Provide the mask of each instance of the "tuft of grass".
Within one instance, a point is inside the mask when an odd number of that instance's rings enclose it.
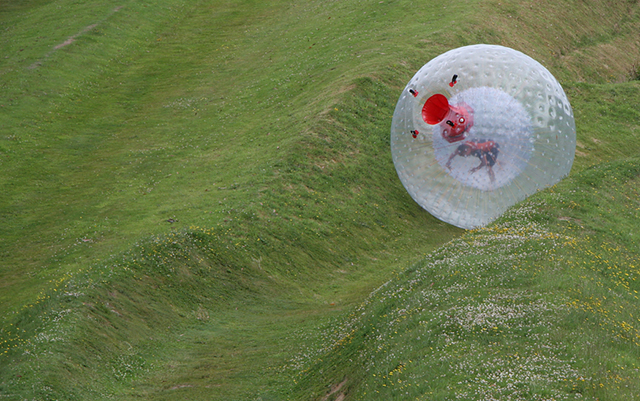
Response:
[[[630,70],[630,74],[631,80],[640,81],[640,62],[634,62]]]

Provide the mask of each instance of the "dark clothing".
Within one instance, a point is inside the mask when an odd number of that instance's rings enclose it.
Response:
[[[489,140],[480,139],[479,141],[468,141],[464,144],[459,146],[459,148],[466,145],[471,147],[471,152],[470,154],[481,159],[485,156],[487,164],[491,167],[495,165],[496,161],[499,151],[499,145],[493,141]],[[461,156],[460,152],[456,152]]]

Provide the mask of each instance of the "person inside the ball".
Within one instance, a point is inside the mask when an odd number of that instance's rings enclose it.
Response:
[[[480,165],[471,169],[469,173],[474,173],[484,167],[487,167],[487,169],[491,182],[495,182],[495,175],[493,171],[493,166],[495,165],[499,152],[499,144],[491,140],[478,139],[480,140],[469,140],[458,146],[454,152],[450,156],[445,166],[451,171],[451,161],[457,156],[465,157],[472,156],[480,158]]]

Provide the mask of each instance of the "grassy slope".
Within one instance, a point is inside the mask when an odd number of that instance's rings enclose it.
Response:
[[[104,396],[163,398],[247,398],[255,395],[303,398],[346,376],[353,393],[367,380],[341,358],[330,368],[333,373],[304,379],[308,385],[288,390],[293,371],[280,369],[299,347],[310,348],[318,336],[317,323],[359,300],[391,272],[460,232],[425,216],[410,200],[396,180],[387,150],[387,126],[400,87],[424,61],[451,46],[483,41],[530,47],[539,53],[558,45],[572,61],[551,66],[564,82],[580,79],[602,82],[613,79],[601,73],[598,64],[578,57],[606,46],[634,48],[628,33],[637,25],[637,14],[602,2],[593,13],[565,7],[573,22],[557,30],[562,42],[516,34],[508,15],[516,15],[535,31],[537,15],[512,2],[487,11],[461,3],[448,9],[422,7],[417,14],[409,2],[360,2],[233,3],[160,1],[144,3],[122,2],[123,9],[99,1],[82,10],[72,2],[37,2],[5,11],[3,41],[12,56],[2,65],[5,115],[2,147],[3,181],[2,215],[8,229],[2,236],[3,329],[7,364],[2,363],[2,394],[86,399]],[[628,138],[637,134],[637,113],[617,100],[622,97],[637,103],[637,86],[571,84],[566,88],[575,107],[581,150],[575,163],[578,168],[637,152],[638,141],[622,141],[604,128],[613,125]],[[630,75],[632,66],[624,62],[612,67],[619,78]],[[577,40],[593,31],[605,29],[594,45]],[[54,52],[51,48],[76,34],[76,43]],[[472,21],[490,18],[495,28],[476,28]],[[611,23],[622,27],[620,34],[605,35]],[[592,101],[603,96],[612,103]],[[169,216],[179,221],[169,228]]]
[[[565,82],[565,89],[574,107],[578,132],[578,151],[571,178],[521,204],[490,227],[467,233],[427,256],[425,260],[395,276],[345,318],[325,327],[319,342],[304,352],[312,357],[293,359],[290,365],[299,371],[297,394],[305,394],[315,388],[315,397],[326,399],[467,399],[636,399],[639,393],[640,320],[637,312],[640,287],[639,252],[636,235],[640,207],[637,190],[640,162],[637,158],[640,84],[628,78],[637,78],[637,53],[612,57],[611,64],[627,57],[627,64],[613,73],[586,56],[612,49],[617,42],[634,41],[629,29],[637,27],[638,4],[606,4],[610,6],[630,7],[628,25],[610,22],[616,13],[587,13],[601,21],[564,26],[560,42],[536,35],[517,35],[513,28],[518,24],[526,30],[541,23],[539,17],[522,11],[536,5],[510,3],[497,14],[518,17],[516,22],[489,24],[482,28],[489,35],[511,32],[500,42],[512,45],[527,43],[540,55],[571,42],[576,48],[567,52],[566,57],[546,62],[563,79],[584,79],[601,84]],[[581,9],[558,6],[559,11],[544,17],[549,28],[559,19],[581,18]],[[586,42],[566,38],[586,37],[585,28],[602,32]],[[535,46],[536,41],[546,42],[544,46]]]
[[[396,39],[387,51],[382,38],[397,30],[382,17],[406,21],[409,4],[380,5],[365,14],[358,4],[218,2],[183,3],[169,1],[148,3],[86,4],[91,13],[70,2],[33,3],[5,14],[7,31],[3,39],[13,56],[3,65],[6,111],[2,123],[8,134],[3,140],[3,217],[8,228],[3,237],[3,339],[2,392],[8,395],[83,398],[131,392],[130,381],[139,377],[141,393],[174,398],[174,388],[205,397],[253,394],[272,380],[261,371],[277,361],[279,352],[291,356],[292,341],[275,341],[313,315],[322,318],[359,299],[384,280],[385,272],[409,261],[461,231],[434,220],[413,204],[397,181],[388,152],[387,127],[395,97],[388,86],[369,78],[381,62],[409,72],[395,57],[409,46]],[[343,105],[335,104],[345,90],[354,95]],[[72,36],[76,42],[56,50],[50,50]],[[353,125],[354,116],[363,113],[368,121]],[[64,20],[64,31],[46,24]],[[210,363],[210,354],[220,355],[224,362]],[[35,42],[33,26],[44,25]],[[181,334],[193,340],[181,345]],[[195,379],[192,371],[205,371]]]
[[[88,3],[81,7],[72,2],[34,2],[5,12],[3,41],[9,55],[3,63],[3,181],[2,216],[6,229],[2,238],[3,283],[22,297],[3,295],[1,301],[3,310],[15,310],[28,301],[29,293],[66,269],[72,271],[124,249],[141,235],[170,232],[168,218],[179,220],[171,228],[181,228],[200,223],[210,226],[222,222],[218,214],[241,210],[248,203],[257,208],[259,196],[286,196],[292,180],[306,178],[300,171],[313,167],[307,157],[309,152],[317,152],[318,168],[352,166],[365,161],[354,156],[357,146],[375,145],[386,162],[384,174],[393,178],[383,141],[384,128],[374,124],[376,136],[360,131],[358,139],[337,135],[333,144],[327,124],[345,111],[331,110],[341,93],[352,87],[355,79],[378,73],[382,64],[409,71],[397,62],[410,45],[401,43],[402,31],[384,50],[386,38],[397,27],[373,28],[392,18],[401,21],[408,5],[402,3],[361,15],[357,5],[288,4],[284,2],[258,6],[250,2],[186,4],[171,1],[134,4]],[[388,119],[388,106],[394,102],[384,94],[376,94],[387,103],[367,123]],[[293,153],[316,140],[326,148]],[[260,217],[275,209],[262,201]],[[53,51],[70,37],[76,38],[73,44]],[[375,107],[376,97],[369,97],[367,107]],[[366,187],[349,179],[349,187]],[[360,28],[366,21],[373,25],[368,29]],[[282,190],[272,192],[274,181]],[[445,26],[445,20],[431,30]]]
[[[303,394],[315,387],[317,396],[328,393],[331,384],[345,383],[329,399],[346,394],[355,400],[404,399],[509,399],[513,400],[558,399],[622,400],[635,399],[640,392],[640,321],[637,311],[640,287],[640,252],[636,239],[639,220],[638,182],[640,174],[640,161],[636,158],[596,166],[573,176],[551,190],[539,194],[515,208],[490,227],[470,232],[440,248],[421,262],[397,275],[374,293],[344,321],[326,328],[320,345],[307,350],[313,357],[295,363],[300,372],[299,391]]]

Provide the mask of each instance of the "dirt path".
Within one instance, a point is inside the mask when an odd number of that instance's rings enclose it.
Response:
[[[114,14],[123,8],[123,6],[118,6],[111,11],[103,20],[97,23],[89,25],[76,34],[69,37],[63,42],[53,47],[49,52],[45,54],[43,58],[35,62],[28,67],[28,69],[34,69],[42,65],[45,59],[47,59],[52,54],[56,51],[69,45],[73,43],[77,38],[86,33],[92,30],[98,26],[103,23]]]

